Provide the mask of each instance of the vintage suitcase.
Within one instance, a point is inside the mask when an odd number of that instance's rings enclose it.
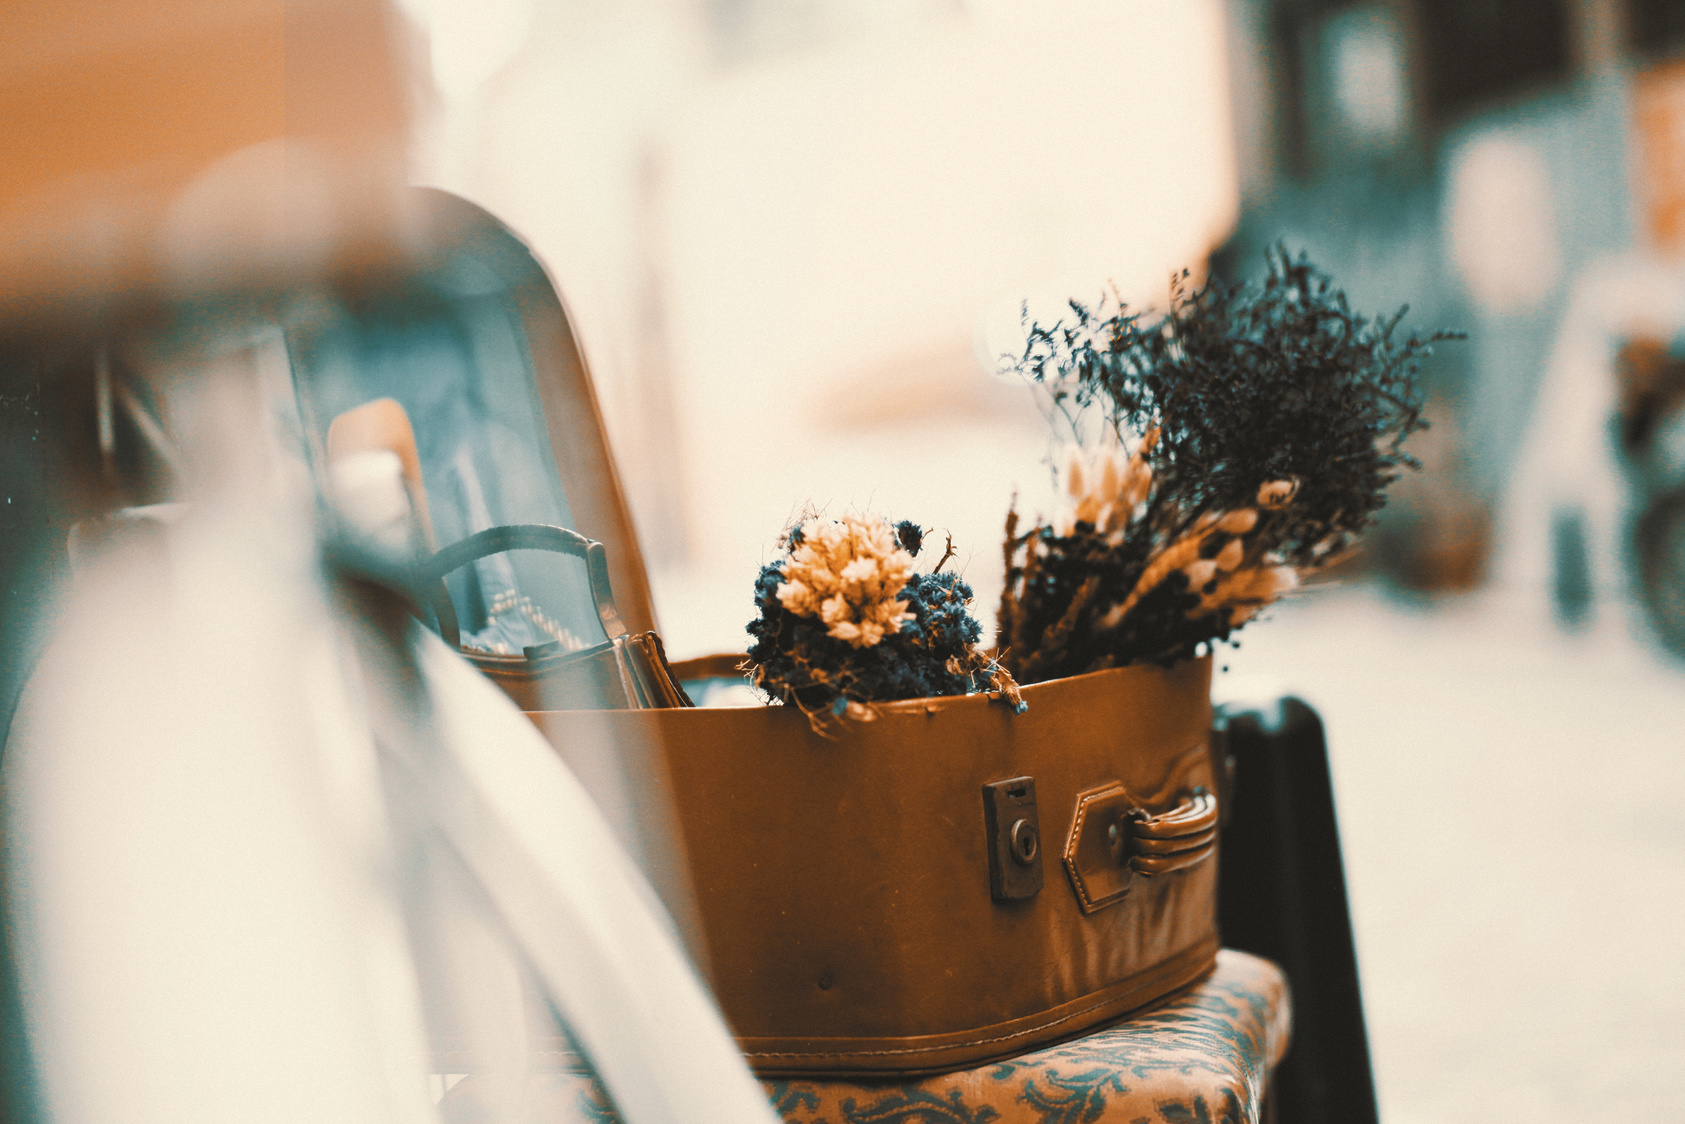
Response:
[[[335,422],[390,396],[413,425],[413,448],[398,450],[416,469],[440,552],[419,572],[443,630],[521,705],[589,787],[605,776],[603,755],[613,754],[619,779],[595,791],[647,861],[753,1066],[762,1074],[927,1073],[1020,1053],[1147,1007],[1202,976],[1214,966],[1217,800],[1210,748],[1209,662],[1110,670],[1024,688],[1024,714],[982,695],[879,704],[873,718],[817,733],[796,707],[692,708],[659,650],[642,566],[582,360],[561,305],[532,255],[488,214],[441,192],[428,192],[426,233],[435,262],[409,292],[353,323],[294,323],[288,331],[309,426],[330,445]],[[731,665],[718,658],[678,668],[678,678]]]
[[[608,729],[662,770],[680,822],[718,998],[754,1069],[765,1074],[932,1072],[1019,1053],[1143,1008],[1204,975],[1214,963],[1217,808],[1209,740],[1209,660],[1169,669],[1122,668],[1025,687],[1023,715],[980,695],[881,704],[876,718],[825,738],[792,707],[538,713],[532,718],[562,753]]]

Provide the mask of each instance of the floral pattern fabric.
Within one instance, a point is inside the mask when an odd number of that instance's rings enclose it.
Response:
[[[1215,970],[1204,981],[1152,1011],[1063,1043],[1004,1061],[943,1075],[897,1079],[781,1079],[764,1081],[769,1098],[788,1124],[1258,1124],[1268,1077],[1287,1049],[1291,1007],[1284,978],[1274,963],[1226,948],[1219,953]],[[619,1124],[610,1101],[594,1078],[581,1072],[538,1074],[528,1092],[533,1120],[549,1124]],[[465,1108],[472,1095],[473,1077],[457,1083],[440,1107],[444,1121],[468,1121],[473,1115],[452,1112],[453,1104]]]

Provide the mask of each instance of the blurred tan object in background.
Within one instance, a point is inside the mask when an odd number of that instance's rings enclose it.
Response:
[[[1670,255],[1685,254],[1685,60],[1675,60],[1648,66],[1636,75],[1632,87],[1634,194],[1642,212],[1640,223],[1655,250]]]
[[[1539,307],[1561,284],[1564,266],[1549,167],[1535,146],[1508,136],[1479,136],[1459,148],[1451,162],[1446,212],[1449,254],[1478,308],[1497,314],[1513,314]]]
[[[1616,368],[1617,408],[1623,452],[1632,457],[1641,456],[1652,441],[1656,431],[1685,401],[1685,367],[1662,339],[1641,336],[1623,343],[1618,351]]]
[[[1491,547],[1491,510],[1475,488],[1468,453],[1468,439],[1455,409],[1442,398],[1430,398],[1424,410],[1430,428],[1412,436],[1406,448],[1420,463],[1419,470],[1403,473],[1389,489],[1388,503],[1361,550],[1374,556],[1381,570],[1404,588],[1425,593],[1467,592],[1478,587],[1485,578]]]
[[[1629,476],[1632,510],[1637,513],[1632,530],[1637,575],[1656,634],[1676,654],[1685,656],[1685,361],[1663,340],[1639,337],[1621,346],[1617,361],[1618,407],[1621,450]]]
[[[42,310],[57,300],[84,308],[105,294],[151,287],[182,291],[262,283],[275,275],[369,266],[395,248],[395,202],[403,181],[410,97],[398,26],[387,6],[368,0],[109,0],[63,0],[10,6],[0,45],[0,120],[5,122],[5,158],[0,161],[0,285],[10,317]]]
[[[409,511],[416,524],[419,541],[417,545],[430,551],[438,549],[430,517],[414,432],[409,418],[401,404],[389,397],[366,403],[335,418],[329,427],[326,453],[331,465],[371,454],[385,453],[396,457],[400,466],[402,483]]]

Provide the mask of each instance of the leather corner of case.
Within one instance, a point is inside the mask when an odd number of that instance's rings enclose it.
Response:
[[[1114,782],[1079,794],[1071,829],[1061,858],[1083,913],[1093,913],[1123,899],[1130,890],[1134,873],[1129,863],[1132,835],[1129,816],[1135,805],[1134,799],[1121,783]]]

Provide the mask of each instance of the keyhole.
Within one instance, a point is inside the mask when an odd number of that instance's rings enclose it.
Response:
[[[1039,839],[1035,826],[1025,819],[1019,819],[1013,823],[1010,834],[1010,842],[1014,859],[1021,865],[1029,865],[1036,857],[1039,851]]]

